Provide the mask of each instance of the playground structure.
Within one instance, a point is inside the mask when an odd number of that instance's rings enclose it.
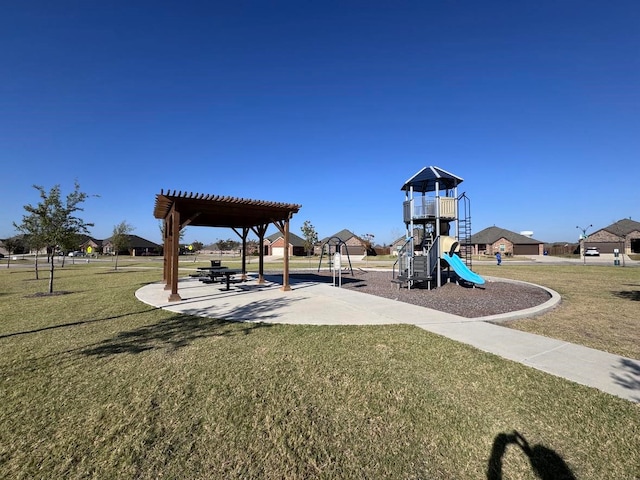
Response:
[[[448,280],[452,278],[451,268],[460,280],[475,285],[481,285],[485,283],[484,279],[472,271],[472,263],[470,202],[465,193],[458,195],[458,186],[462,183],[463,179],[436,166],[422,168],[400,188],[405,192],[405,200],[403,204],[403,214],[406,231],[405,243],[398,251],[398,258],[393,267],[393,281],[400,286],[406,284],[408,288],[426,284],[429,288],[442,286],[443,272]]]

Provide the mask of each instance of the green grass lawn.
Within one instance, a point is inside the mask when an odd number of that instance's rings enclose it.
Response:
[[[55,291],[65,293],[52,296],[34,295],[47,290],[47,273],[35,281],[33,271],[1,268],[0,274],[0,478],[270,478],[279,479],[333,478],[535,479],[535,469],[553,479],[569,469],[577,479],[640,479],[640,409],[636,404],[539,372],[410,326],[326,327],[232,323],[173,314],[138,302],[133,295],[138,287],[159,279],[161,262],[131,262],[116,272],[107,264],[71,265],[56,270]],[[529,451],[506,441],[515,429],[530,443]],[[563,280],[570,283],[591,282],[585,275]],[[555,272],[556,285],[549,286],[562,292],[562,278]],[[574,309],[572,297],[561,308]]]
[[[609,266],[572,265],[568,266],[546,265],[504,265],[500,266],[479,264],[475,269],[482,274],[527,281],[544,285],[557,291],[563,298],[560,307],[542,316],[508,323],[509,327],[544,335],[635,359],[640,359],[640,268],[634,267],[625,268]]]

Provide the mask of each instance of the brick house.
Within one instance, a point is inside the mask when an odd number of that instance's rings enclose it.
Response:
[[[389,247],[391,255],[396,256],[398,255],[398,251],[404,246],[407,241],[407,236],[403,235],[391,243],[390,247]],[[419,245],[422,240],[424,234],[422,228],[414,228],[413,235],[414,245]]]
[[[634,221],[630,219],[622,219],[589,235],[585,241],[583,246],[585,249],[589,247],[597,247],[601,253],[614,253],[614,249],[618,249],[622,253],[628,254],[635,253],[640,253],[640,222]]]
[[[529,237],[524,235],[494,226],[485,229],[471,236],[470,241],[472,245],[472,251],[474,255],[493,255],[498,252],[505,255],[544,255],[544,242]]]
[[[270,256],[283,257],[285,248],[284,237],[282,233],[278,231],[278,232],[264,238],[263,247],[264,255]],[[306,255],[305,246],[305,240],[298,236],[290,232],[289,233],[289,256],[302,256]]]
[[[314,254],[321,255],[321,250],[323,245],[331,240],[331,244],[339,243],[337,239],[338,239],[346,245],[346,249],[341,246],[341,254],[346,254],[348,249],[349,256],[360,256],[365,255],[367,248],[366,242],[361,238],[346,229],[344,229],[336,233],[321,240],[314,250]]]
[[[102,252],[103,246],[103,241],[87,236],[83,236],[83,241],[79,245],[79,250],[86,253],[98,253]]]

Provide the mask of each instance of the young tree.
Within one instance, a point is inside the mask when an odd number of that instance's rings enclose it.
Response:
[[[35,250],[34,264],[36,281],[39,279],[39,268],[38,257],[40,250],[46,246],[46,242],[44,238],[42,223],[40,217],[34,214],[23,216],[23,223],[19,225],[14,224],[15,227],[24,234],[23,236],[25,248],[29,250]]]
[[[7,268],[10,268],[11,255],[21,248],[24,249],[24,240],[17,236],[14,236],[3,241],[3,244],[8,253]]]
[[[115,257],[115,265],[114,270],[117,270],[119,253],[120,251],[128,249],[130,245],[130,235],[134,228],[129,224],[125,222],[127,221],[123,221],[114,227],[112,236],[110,240]]]
[[[228,239],[226,240],[218,240],[215,244],[217,248],[221,251],[232,251],[237,250],[240,246],[240,242],[236,241],[232,239]]]
[[[161,236],[161,244],[164,245],[164,237],[165,239],[164,230],[164,221],[160,220],[158,225],[160,230]],[[186,228],[184,228],[179,231],[179,243],[183,238],[186,232]]]
[[[301,228],[302,233],[305,241],[304,246],[308,256],[312,254],[315,243],[317,243],[318,239],[318,235],[314,227],[309,220],[306,220]]]
[[[365,252],[366,256],[373,255],[375,255],[375,249],[374,251],[373,241],[375,236],[370,233],[366,233],[362,235],[361,234],[361,238],[365,247]]]
[[[76,251],[80,248],[79,246],[82,242],[79,235],[73,234],[65,238],[63,242],[57,246],[63,254],[66,253]],[[66,256],[62,255],[62,267],[65,267]],[[72,263],[75,263],[76,257],[72,257]]]
[[[202,242],[195,240],[197,241],[192,242],[191,245],[193,249],[194,252],[198,252],[203,249],[204,245]]]
[[[253,239],[249,239],[246,243],[247,253],[249,255],[258,255],[259,253],[259,244],[257,240]]]
[[[47,193],[43,187],[34,185],[34,187],[39,193],[41,201],[35,207],[30,204],[24,206],[27,213],[19,225],[14,222],[14,227],[26,235],[31,248],[41,249],[47,247],[55,248],[68,242],[71,236],[79,234],[88,234],[88,228],[94,224],[84,222],[81,218],[77,217],[76,213],[83,210],[80,205],[88,198],[88,194],[80,191],[80,187],[77,180],[74,184],[74,191],[66,196],[64,202],[61,198],[60,186],[56,185]],[[54,268],[55,262],[50,262],[49,294],[53,292]],[[37,277],[37,265],[36,267],[36,279]]]

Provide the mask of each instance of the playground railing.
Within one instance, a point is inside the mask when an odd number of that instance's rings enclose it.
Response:
[[[427,197],[423,197],[419,200],[414,199],[403,202],[403,209],[404,221],[407,222],[413,219],[435,219],[438,215],[436,198]],[[453,219],[457,218],[457,199],[452,197],[439,197],[439,217],[446,219]]]

